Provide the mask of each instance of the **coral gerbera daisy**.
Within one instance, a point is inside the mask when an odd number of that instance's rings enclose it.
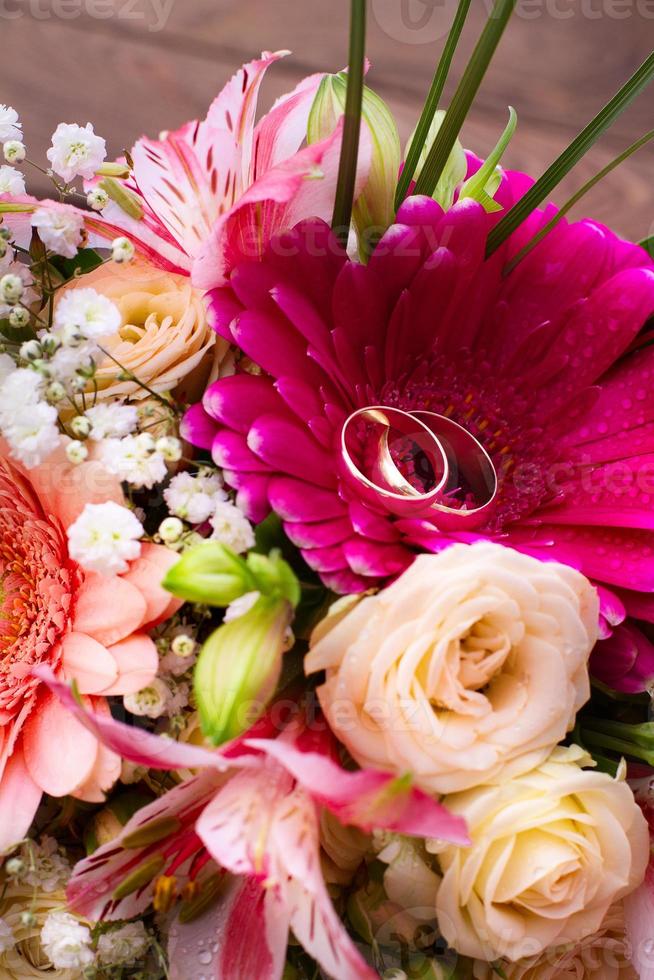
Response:
[[[324,223],[307,221],[272,242],[261,263],[242,264],[210,295],[215,328],[261,368],[261,374],[242,373],[216,382],[186,417],[186,434],[196,445],[209,448],[250,517],[260,521],[271,508],[281,517],[287,534],[327,585],[339,592],[361,591],[399,573],[419,550],[437,551],[456,541],[492,539],[539,557],[570,563],[600,585],[607,632],[629,613],[654,620],[654,522],[652,517],[654,449],[653,349],[636,340],[654,309],[654,266],[645,252],[592,221],[562,222],[506,276],[506,265],[553,213],[535,212],[498,252],[486,259],[487,234],[497,219],[472,200],[459,201],[447,214],[431,199],[416,196],[406,201],[366,266],[348,260]],[[384,454],[388,432],[357,432],[360,474],[344,464],[344,433],[352,431],[352,415],[372,405],[402,413],[433,413],[442,424],[456,423],[473,456],[476,450],[496,482],[471,530],[465,492],[458,514],[432,506],[438,463],[416,436],[411,453]],[[399,508],[379,491],[380,455],[415,499]],[[508,173],[496,198],[505,208],[524,193],[529,178]]]
[[[120,758],[87,732],[32,673],[36,667],[48,664],[60,679],[75,682],[94,710],[108,713],[107,696],[136,692],[152,681],[159,659],[153,642],[147,634],[148,626],[172,613],[177,604],[158,584],[176,556],[161,546],[145,545],[124,574],[108,577],[84,571],[70,556],[66,530],[88,503],[124,502],[119,482],[94,461],[72,467],[61,448],[45,464],[28,472],[9,457],[0,441],[0,854],[26,835],[44,791],[56,797],[71,795],[92,802],[100,802],[120,773]]]

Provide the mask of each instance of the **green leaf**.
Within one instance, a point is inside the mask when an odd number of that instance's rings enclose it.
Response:
[[[505,267],[504,274],[508,275],[550,232],[588,192],[606,176],[632,155],[654,138],[654,130],[652,130],[631,145],[589,180],[564,204],[558,212],[513,258]]]
[[[429,141],[429,135],[434,117],[437,112],[451,65],[471,4],[471,0],[459,0],[457,11],[433,79],[431,87],[407,154],[404,166],[398,182],[395,200],[396,210],[400,207],[408,191],[411,182],[416,172],[422,151]]]
[[[513,207],[490,233],[487,244],[487,256],[492,255],[503,243],[548,196],[619,116],[649,84],[654,76],[654,51],[614,97],[594,118],[536,182],[519,202]]]
[[[515,6],[516,0],[495,0],[495,5],[459,84],[446,114],[445,119],[422,172],[416,184],[415,193],[431,196],[440,178],[458,136]]]
[[[66,281],[73,279],[77,276],[87,274],[102,265],[103,261],[102,257],[93,249],[84,249],[79,251],[74,259],[69,259],[59,256],[54,256],[50,258],[50,263],[62,277]]]
[[[332,227],[344,248],[347,244],[352,214],[355,188],[360,136],[365,64],[366,10],[366,0],[351,0],[350,50],[344,126]]]
[[[36,335],[34,331],[29,325],[25,327],[12,327],[8,319],[0,319],[0,334],[8,340],[14,343],[22,343],[27,340],[34,339]]]
[[[640,246],[644,248],[653,259],[654,257],[654,236],[644,239],[639,242]]]
[[[479,171],[463,184],[460,193],[460,199],[469,198],[477,201],[483,205],[488,212],[492,212],[502,210],[501,206],[494,202],[493,196],[499,188],[501,178],[497,170],[503,156],[515,132],[517,124],[517,115],[515,109],[509,106],[509,121],[498,142],[485,161]]]

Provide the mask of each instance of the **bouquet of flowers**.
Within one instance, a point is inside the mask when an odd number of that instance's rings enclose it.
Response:
[[[548,202],[559,181],[654,76],[653,54],[538,180],[501,167],[517,113],[484,159],[462,149],[460,130],[514,7],[514,0],[497,0],[447,110],[439,106],[471,1],[461,0],[414,134],[404,150],[389,108],[366,84],[365,0],[353,0],[348,70],[308,77],[257,121],[257,97],[264,75],[286,52],[266,53],[237,71],[202,120],[138,143],[114,163],[92,125],[59,124],[45,163],[29,160],[17,111],[0,107],[0,459],[0,977],[217,980],[619,978],[654,978],[654,722],[649,719],[654,680],[654,251],[651,240],[632,245],[592,219],[569,223],[565,214],[599,178],[654,137],[646,133],[560,208]],[[51,200],[28,195],[24,168],[42,165],[53,183]]]

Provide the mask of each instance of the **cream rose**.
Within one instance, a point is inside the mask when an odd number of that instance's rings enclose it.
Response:
[[[0,977],[4,980],[74,980],[80,980],[80,971],[76,969],[54,969],[41,944],[41,930],[48,914],[66,908],[66,897],[63,890],[47,893],[24,884],[17,884],[0,879],[2,894],[0,900],[0,918],[12,929],[15,945],[0,955]],[[22,919],[23,914],[30,910],[34,916],[33,924],[25,924]]]
[[[437,854],[443,876],[435,902],[439,926],[447,942],[461,954],[490,962],[502,958],[513,962],[538,956],[545,950],[579,942],[599,930],[611,906],[636,888],[643,880],[649,856],[648,826],[628,784],[603,773],[581,768],[593,761],[581,748],[557,748],[537,769],[501,783],[447,796],[444,801],[449,810],[465,818],[473,844],[468,849],[432,842],[426,846]]]
[[[503,962],[501,968],[506,980],[638,980],[638,975],[629,959],[629,944],[625,936],[624,913],[622,906],[619,902],[610,911],[598,931],[577,944],[547,951],[538,958],[511,964]],[[498,980],[499,975],[492,965],[476,961],[473,970],[473,980]]]
[[[328,679],[318,690],[319,699],[334,731],[361,765],[412,773],[421,786],[436,793],[456,792],[493,779],[510,764],[512,772],[524,772],[541,762],[573,726],[576,713],[589,697],[588,658],[597,638],[598,602],[595,590],[583,576],[567,566],[540,561],[492,543],[457,545],[437,555],[421,555],[396,582],[373,597],[368,597],[316,638],[304,664],[309,674],[325,669]]]
[[[102,345],[122,366],[155,391],[161,393],[177,389],[181,398],[200,397],[206,382],[227,354],[228,344],[211,329],[202,292],[193,288],[188,278],[160,270],[142,261],[136,261],[124,266],[103,266],[84,276],[81,285],[92,288],[115,303],[122,315],[122,324],[116,336],[104,341]],[[148,392],[134,382],[119,380],[120,368],[107,358],[96,372],[100,398],[120,396],[138,399],[147,397]],[[66,289],[80,286],[79,279]]]

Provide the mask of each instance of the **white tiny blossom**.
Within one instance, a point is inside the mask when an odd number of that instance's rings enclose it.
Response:
[[[179,658],[186,659],[192,656],[196,648],[196,642],[194,638],[187,634],[184,633],[176,635],[171,644],[171,649],[174,655]]]
[[[156,451],[160,453],[167,462],[177,462],[182,458],[183,452],[182,442],[177,437],[161,437],[156,443]]]
[[[28,468],[34,468],[46,460],[58,447],[60,440],[60,432],[57,424],[58,416],[55,408],[45,402],[15,408],[13,412],[4,411],[0,412],[0,428],[10,447],[11,455],[18,459]],[[0,400],[4,400],[5,382],[0,393]]]
[[[84,128],[76,124],[60,123],[52,137],[52,145],[46,153],[53,171],[67,183],[79,176],[90,180],[106,158],[106,143],[104,139],[96,135],[92,124],[88,122]]]
[[[115,262],[120,264],[130,262],[133,258],[135,254],[135,248],[132,242],[127,237],[118,237],[112,243],[112,257]]]
[[[22,163],[26,157],[26,146],[19,140],[9,140],[4,143],[3,150],[4,158],[9,164]]]
[[[50,404],[59,404],[66,396],[66,388],[58,381],[54,381],[49,384],[45,390],[45,397]]]
[[[66,444],[66,455],[69,461],[74,465],[78,465],[87,460],[89,453],[87,446],[84,443],[74,440]]]
[[[26,190],[25,181],[23,175],[13,167],[4,165],[0,167],[0,195],[6,194],[19,195],[24,194]]]
[[[97,954],[98,962],[104,966],[132,966],[145,957],[151,945],[151,940],[142,922],[135,922],[127,923],[121,927],[101,935],[97,944]]]
[[[12,949],[15,945],[15,940],[12,929],[6,921],[0,918],[0,956]]]
[[[82,970],[94,962],[94,954],[91,948],[91,931],[73,916],[63,911],[55,911],[48,914],[41,931],[41,941],[44,951],[54,967],[60,970]]]
[[[184,526],[181,520],[175,517],[170,517],[161,522],[158,533],[162,541],[167,544],[173,544],[180,540],[184,532]]]
[[[257,590],[244,594],[233,601],[227,608],[224,615],[224,622],[227,623],[240,618],[250,611],[262,595]]]
[[[201,524],[208,520],[214,512],[217,500],[227,500],[227,496],[222,487],[222,480],[218,474],[204,475],[200,473],[197,477],[185,472],[174,476],[164,493],[164,497],[169,510],[174,515],[188,521],[192,524]]]
[[[38,842],[31,840],[23,846],[21,853],[26,869],[23,879],[29,886],[39,889],[49,894],[62,889],[66,886],[70,878],[72,869],[68,860],[61,852],[57,841],[52,837],[45,835]]]
[[[87,204],[92,210],[101,211],[108,206],[110,199],[106,191],[99,187],[95,187],[87,194]]]
[[[22,124],[20,123],[18,114],[13,107],[2,104],[0,104],[0,142],[4,143],[11,140],[22,140]]]
[[[209,519],[213,530],[212,538],[219,541],[238,554],[246,551],[254,546],[255,538],[252,526],[240,509],[228,501],[218,501],[215,505],[214,515]]]
[[[61,256],[74,259],[81,244],[84,221],[82,216],[71,211],[42,207],[32,213],[31,226],[37,230],[40,240],[46,248]]]
[[[29,305],[37,298],[33,288],[34,280],[28,267],[22,263],[13,260],[14,256],[13,250],[8,250],[4,260],[0,264],[0,277],[11,276],[12,280],[19,279],[23,289],[14,282],[15,290],[21,294],[14,299],[8,299],[0,293],[0,318],[8,317],[13,307],[19,298],[23,304]]]
[[[38,404],[42,396],[43,386],[43,380],[36,372],[29,368],[20,368],[15,370],[7,372],[0,385],[0,415],[6,413],[10,415],[17,409]]]
[[[167,475],[166,463],[162,456],[154,450],[154,441],[142,433],[141,435],[130,435],[122,439],[107,439],[99,444],[99,457],[105,468],[119,477],[121,481],[126,482],[137,488],[150,488],[164,480]]]
[[[167,705],[171,695],[170,688],[161,680],[156,677],[149,686],[136,693],[125,695],[123,701],[125,709],[134,715],[156,719],[162,717],[166,712]]]
[[[19,349],[19,355],[21,359],[28,361],[33,361],[39,359],[43,356],[43,350],[39,342],[34,340],[23,342]]]
[[[30,320],[30,312],[25,307],[17,306],[10,310],[9,316],[10,326],[17,328],[23,328],[29,324]]]
[[[112,438],[120,439],[132,433],[138,424],[138,411],[136,407],[115,402],[102,402],[86,410],[85,414],[91,425],[90,438],[96,441]]]
[[[83,568],[106,575],[122,574],[128,570],[130,561],[137,559],[141,552],[140,538],[144,535],[144,529],[137,517],[127,508],[113,502],[107,502],[100,504],[87,504],[79,517],[68,529],[69,553]]]
[[[85,439],[89,437],[92,427],[91,421],[84,415],[80,415],[73,418],[70,423],[70,428],[75,436],[80,439]]]
[[[7,272],[0,280],[0,299],[9,304],[15,303],[22,298],[24,290],[24,285],[21,277],[15,272]]]
[[[62,345],[48,362],[48,366],[53,377],[61,382],[76,381],[75,376],[78,371],[90,370],[93,362],[97,362],[100,352],[96,344],[88,342],[75,347]],[[78,389],[84,390],[87,382],[82,378]]]
[[[106,297],[89,288],[78,288],[68,291],[57,305],[54,320],[54,333],[57,334],[66,328],[76,328],[84,339],[96,341],[115,334],[121,326],[122,316],[117,306]]]

